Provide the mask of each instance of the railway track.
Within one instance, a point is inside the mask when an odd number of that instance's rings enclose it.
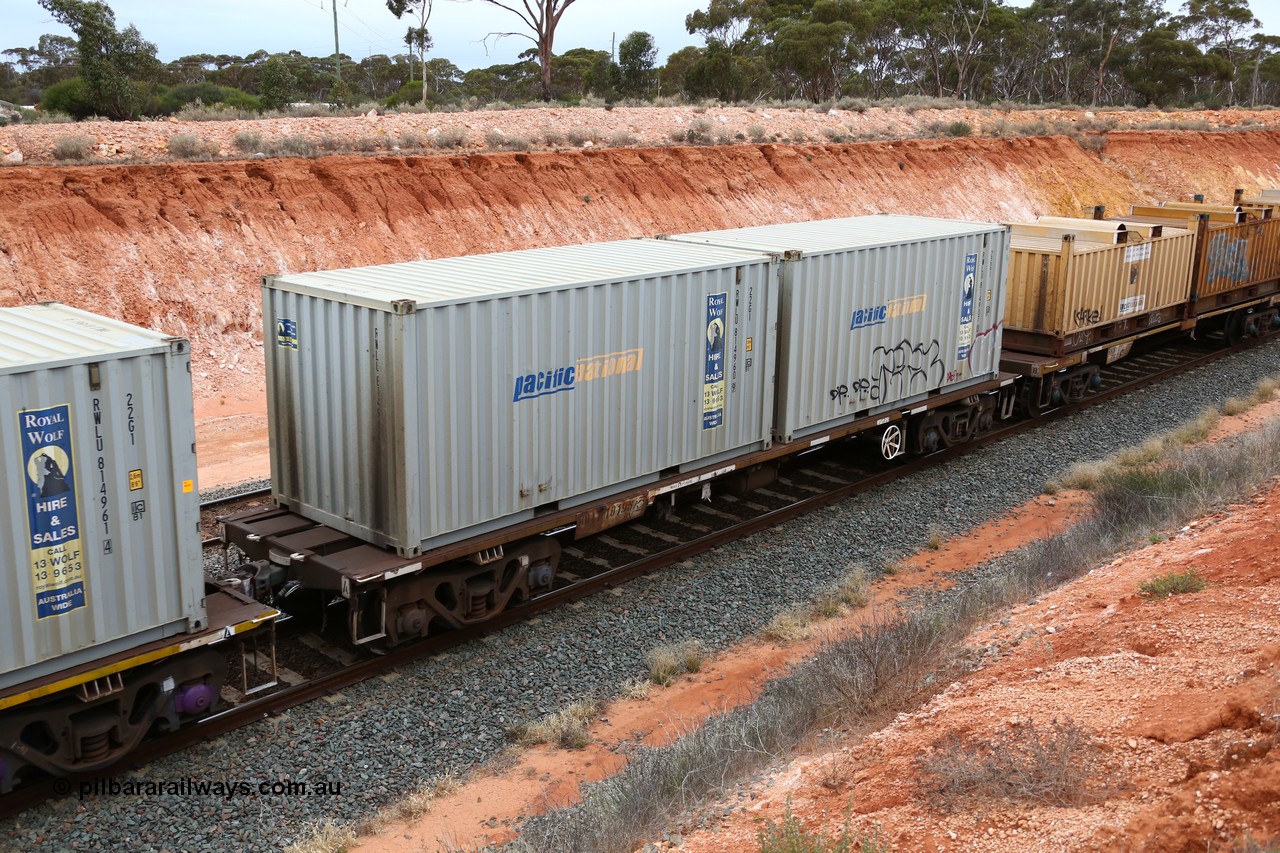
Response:
[[[1081,404],[1008,424],[959,446],[904,463],[885,463],[869,453],[859,456],[853,442],[817,447],[783,468],[776,482],[741,496],[719,495],[711,501],[681,504],[579,542],[567,544],[554,590],[478,626],[458,630],[380,653],[344,648],[300,627],[300,620],[286,620],[279,628],[277,659],[284,663],[280,687],[258,698],[249,699],[181,731],[146,743],[110,771],[118,775],[301,704],[330,694],[396,667],[441,652],[760,531],[768,529],[903,476],[975,450],[1240,351],[1220,345],[1183,341],[1156,351],[1139,352],[1103,371],[1102,389]],[[76,791],[80,778],[44,780],[5,796],[0,804],[0,819],[15,815],[46,800]],[[254,501],[268,501],[271,491],[264,489],[226,496],[202,505],[202,509],[219,514]]]

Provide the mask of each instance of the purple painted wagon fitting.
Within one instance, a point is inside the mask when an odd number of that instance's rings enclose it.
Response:
[[[186,685],[179,688],[174,700],[175,711],[181,714],[192,715],[204,713],[212,707],[216,698],[216,691],[212,685],[205,681]]]

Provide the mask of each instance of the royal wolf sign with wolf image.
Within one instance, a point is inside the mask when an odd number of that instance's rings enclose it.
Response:
[[[86,606],[84,557],[81,545],[69,406],[64,404],[37,410],[23,410],[18,413],[23,463],[26,480],[30,561],[38,619],[61,615]]]
[[[719,427],[723,422],[725,399],[725,360],[724,355],[726,335],[727,293],[723,292],[706,296],[705,358],[702,429],[707,430]]]

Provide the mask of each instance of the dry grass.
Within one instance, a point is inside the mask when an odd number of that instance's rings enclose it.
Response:
[[[637,701],[649,698],[652,689],[653,683],[650,679],[637,678],[629,681],[623,684],[620,691],[621,697],[628,700]]]
[[[1143,495],[1135,498],[1127,481],[1108,481],[1099,489],[1096,514],[1055,537],[1034,543],[997,561],[993,571],[950,596],[928,599],[896,617],[870,621],[854,635],[831,641],[787,675],[768,684],[756,701],[714,717],[667,747],[639,750],[623,772],[585,788],[580,804],[530,819],[509,849],[517,853],[590,850],[608,853],[634,850],[671,821],[671,816],[717,798],[804,740],[815,729],[915,705],[927,689],[946,683],[936,675],[960,648],[967,631],[1009,605],[1040,594],[1109,559],[1136,539],[1181,523],[1224,500],[1238,500],[1280,472],[1280,429],[1279,425],[1231,444],[1177,451],[1162,469],[1167,474],[1146,483]],[[996,744],[960,744],[951,752],[944,742],[935,755],[955,758],[937,765],[939,795],[947,789],[947,777],[991,783],[990,793],[1048,802],[1089,800],[1099,793],[1095,781],[1098,757],[1090,738],[1070,721],[1056,721],[1046,729],[1023,725]],[[968,781],[958,795],[971,796],[976,792]],[[995,774],[990,771],[991,762],[1005,762]]]
[[[860,565],[855,565],[851,570],[841,581],[837,589],[841,602],[850,609],[860,609],[866,606],[870,599],[869,584],[865,569]]]
[[[1054,719],[1046,730],[1029,720],[991,736],[965,740],[950,734],[917,762],[917,766],[928,779],[926,790],[938,804],[947,809],[961,808],[983,799],[1007,799],[1056,806],[1072,805],[1100,798],[1093,780],[1099,769],[1101,751],[1087,732],[1070,719]]]
[[[195,134],[181,133],[170,136],[167,145],[169,154],[173,157],[186,160],[207,159],[217,155],[219,150],[217,145]]]
[[[1195,418],[1150,438],[1138,446],[1124,449],[1102,460],[1087,461],[1074,464],[1056,481],[1051,481],[1045,488],[1046,493],[1055,493],[1063,488],[1073,489],[1096,490],[1110,477],[1154,464],[1187,445],[1203,441],[1220,421],[1222,415],[1217,409],[1207,408]]]
[[[59,137],[54,144],[52,152],[55,160],[62,161],[83,161],[91,158],[96,140],[92,137],[84,135],[70,135]]]
[[[380,813],[377,820],[381,823],[392,821],[413,821],[429,813],[434,807],[436,801],[456,791],[461,784],[461,780],[451,773],[432,780],[412,792],[389,809]]]
[[[357,836],[352,828],[336,824],[328,819],[321,823],[308,828],[298,840],[284,848],[285,853],[341,853],[348,850],[356,844]]]
[[[689,640],[679,643],[660,646],[649,651],[644,658],[650,669],[650,679],[653,683],[664,686],[671,684],[682,674],[699,672],[703,667],[707,654],[705,646],[697,640]]]
[[[808,636],[808,631],[812,621],[810,610],[806,608],[794,608],[778,613],[765,627],[761,633],[765,638],[776,642],[785,643],[795,642]]]
[[[945,541],[942,532],[936,529],[931,529],[929,533],[926,544],[929,550],[937,551],[941,549]]]
[[[591,742],[590,727],[602,710],[602,703],[597,700],[589,699],[572,703],[559,710],[533,722],[514,727],[509,734],[511,740],[522,745],[553,744],[566,749],[581,749]]]

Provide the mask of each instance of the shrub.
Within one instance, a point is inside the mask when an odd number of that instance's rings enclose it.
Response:
[[[941,532],[935,529],[930,530],[926,544],[929,550],[940,550],[945,540]]]
[[[352,143],[345,138],[329,134],[325,134],[318,138],[316,142],[318,148],[323,151],[327,152],[348,151],[352,149]]]
[[[541,132],[541,136],[545,144],[552,147],[557,147],[563,145],[565,141],[565,135],[556,129],[547,129]]]
[[[254,131],[240,131],[234,135],[232,143],[235,148],[242,153],[249,154],[265,152],[266,147],[262,134]]]
[[[877,829],[864,834],[853,833],[847,819],[839,835],[833,838],[823,834],[820,829],[810,830],[792,813],[788,804],[782,824],[776,824],[770,819],[756,837],[760,853],[887,853],[891,849],[889,843],[882,838]]]
[[[186,133],[179,133],[171,136],[168,141],[168,151],[171,156],[183,159],[194,159],[211,157],[217,154],[217,146],[197,135]]]
[[[931,780],[925,785],[937,802],[946,808],[955,808],[983,798],[1015,800],[1058,806],[1077,804],[1100,796],[1090,786],[1102,752],[1089,735],[1069,718],[1055,718],[1047,730],[1039,728],[1030,720],[986,738],[967,741],[950,734],[928,754],[918,759],[917,765]]]
[[[40,104],[40,113],[57,113],[76,118],[84,118],[90,115],[93,111],[85,92],[83,81],[78,77],[53,84],[43,91]]]
[[[766,138],[766,131],[764,127],[758,124],[752,124],[747,130],[747,134],[753,142],[760,143],[764,142]]]
[[[1192,568],[1184,572],[1172,572],[1152,578],[1140,584],[1139,590],[1145,599],[1152,600],[1161,600],[1174,595],[1186,594],[1201,591],[1207,587],[1207,582],[1199,573],[1197,569]]]
[[[406,130],[400,134],[397,143],[398,147],[402,149],[423,149],[426,145],[426,137],[422,134],[413,130]]]
[[[967,137],[973,135],[973,127],[967,122],[961,120],[957,120],[948,123],[944,122],[933,122],[925,127],[925,131],[935,136],[960,137]]]
[[[462,128],[446,128],[439,131],[433,138],[433,145],[438,148],[443,149],[456,149],[466,147],[468,140],[468,135],[466,130]]]
[[[317,143],[307,137],[296,135],[290,135],[278,139],[272,147],[274,153],[280,156],[297,157],[317,157],[318,149]]]
[[[583,147],[588,142],[596,143],[600,141],[601,135],[598,130],[593,128],[585,130],[572,130],[567,132],[567,138],[569,143],[576,147]]]
[[[609,137],[608,144],[612,147],[629,147],[637,144],[637,138],[630,133],[625,131],[619,131],[614,133]]]
[[[351,147],[356,151],[369,153],[377,150],[383,145],[378,137],[365,135],[358,137],[351,141]]]
[[[55,160],[72,160],[81,161],[91,159],[95,138],[84,135],[70,135],[60,137],[55,141],[52,151]]]

